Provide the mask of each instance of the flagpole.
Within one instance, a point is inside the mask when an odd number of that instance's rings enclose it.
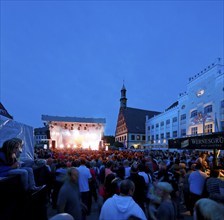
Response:
[[[220,152],[220,149],[217,153],[217,149],[214,149],[213,152],[214,154],[213,167],[217,167],[218,165],[218,156]],[[214,121],[215,125],[214,123],[215,128],[215,132],[218,132],[219,130],[217,119],[216,115],[216,111],[215,113],[215,120]]]

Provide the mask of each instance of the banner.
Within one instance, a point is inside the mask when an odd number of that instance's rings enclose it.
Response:
[[[168,144],[169,148],[184,149],[219,149],[224,150],[224,132],[216,132],[211,134],[198,136],[186,137],[182,138],[170,139],[168,140]]]

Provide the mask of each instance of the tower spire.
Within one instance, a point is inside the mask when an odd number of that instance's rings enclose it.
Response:
[[[123,81],[123,85],[121,91],[120,106],[120,108],[124,108],[124,110],[127,106],[126,90],[124,83],[124,79]]]

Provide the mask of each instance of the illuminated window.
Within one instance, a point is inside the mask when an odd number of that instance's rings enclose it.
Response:
[[[198,134],[198,130],[197,127],[192,127],[191,130],[191,134],[194,135]]]
[[[213,125],[211,124],[207,124],[209,125],[205,125],[205,133],[212,133],[212,129]]]

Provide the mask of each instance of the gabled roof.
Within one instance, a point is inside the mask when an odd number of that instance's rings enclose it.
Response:
[[[42,120],[45,121],[52,122],[50,121],[59,122],[72,122],[89,123],[100,123],[104,124],[106,123],[106,119],[102,118],[84,118],[74,117],[70,117],[64,116],[66,117],[56,116],[42,115]]]
[[[145,133],[145,129],[146,117],[147,116],[150,118],[161,113],[161,112],[146,110],[134,108],[126,107],[128,108],[121,108],[121,113],[123,113],[123,114],[128,131],[128,133]]]
[[[175,102],[166,109],[164,110],[167,111],[179,105],[177,104],[180,102],[177,101]]]
[[[7,111],[1,102],[0,103],[0,115],[4,116],[10,119],[14,119],[13,118]]]

